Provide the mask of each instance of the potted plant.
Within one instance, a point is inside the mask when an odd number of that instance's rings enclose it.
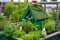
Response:
[[[47,36],[48,35],[55,32],[55,24],[54,20],[47,20],[44,26],[45,26],[47,32]]]

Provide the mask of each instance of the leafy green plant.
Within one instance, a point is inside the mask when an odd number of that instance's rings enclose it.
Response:
[[[18,22],[22,20],[22,16],[24,13],[27,7],[28,3],[26,2],[22,3],[19,1],[17,6],[13,12],[12,13],[12,19],[14,19],[15,23],[17,21]],[[23,12],[22,13],[22,11],[23,11]]]
[[[60,19],[60,11],[58,15],[59,17],[59,21]]]
[[[17,25],[19,26],[18,29],[21,25],[23,29],[23,31],[24,31],[28,33],[28,32],[33,31],[37,31],[39,26],[35,24],[33,24],[29,21],[26,22],[24,21],[21,22]]]
[[[0,36],[4,35],[4,32],[2,30],[0,33]]]
[[[20,37],[25,35],[26,33],[23,31],[17,30],[13,32],[13,37],[16,38],[20,38]]]
[[[30,32],[30,33],[23,36],[21,37],[25,40],[39,40],[40,38],[44,38],[45,36],[42,32],[38,31],[33,31],[35,32]]]
[[[12,34],[16,29],[17,31],[17,26],[13,23],[6,23],[4,27],[4,31],[3,29],[4,35],[10,37],[8,36],[12,36]]]
[[[19,15],[18,10],[16,10],[12,12],[12,20],[13,18],[12,22],[19,22],[20,14]]]
[[[28,3],[29,2],[23,2],[25,3],[18,2],[18,4],[16,8],[18,8],[16,10],[18,11],[19,19],[20,22],[22,20],[22,16],[24,13],[27,7]],[[23,12],[22,13],[22,11],[23,11]]]
[[[48,14],[48,18],[50,19],[53,19],[53,14]]]
[[[6,15],[8,19],[12,13],[15,9],[16,8],[13,2],[8,2],[10,3],[5,4],[4,13],[5,17]]]
[[[55,29],[55,22],[52,20],[47,20],[44,26],[45,26],[45,27],[47,31],[48,33],[49,31],[49,33],[54,31]]]
[[[3,28],[7,20],[6,21],[6,16],[4,16],[0,15],[0,30],[3,30]]]
[[[60,24],[59,22],[58,31],[60,31]]]

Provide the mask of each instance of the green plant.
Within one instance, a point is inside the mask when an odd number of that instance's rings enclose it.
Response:
[[[12,19],[14,19],[15,23],[17,21],[18,22],[22,20],[22,16],[24,13],[28,4],[27,2],[21,3],[19,0],[17,7],[15,9],[12,13]],[[23,11],[23,12],[22,13],[22,11]]]
[[[42,32],[38,31],[33,31],[35,32],[30,32],[30,33],[23,36],[21,37],[25,40],[39,40],[40,38],[44,38],[45,36]]]
[[[12,13],[15,9],[16,8],[13,2],[8,2],[10,3],[5,4],[4,13],[5,17],[6,15],[8,19]]]
[[[52,20],[47,20],[44,26],[45,26],[45,27],[47,31],[48,33],[49,31],[49,33],[54,31],[55,29],[55,22]]]
[[[37,7],[33,7],[34,10],[39,11],[43,11],[43,9],[42,5],[38,5]]]
[[[60,24],[59,22],[58,31],[60,31]]]
[[[50,19],[53,19],[53,14],[48,14],[48,18]]]
[[[59,15],[58,19],[59,18],[60,21],[60,13],[59,11],[58,17]]]
[[[20,38],[20,37],[25,35],[26,33],[23,31],[17,30],[13,32],[13,37],[16,38]]]
[[[10,37],[8,36],[12,36],[12,34],[16,29],[17,31],[17,25],[16,25],[13,23],[6,23],[4,27],[4,31],[3,29],[4,35]]]
[[[20,14],[19,15],[18,10],[16,10],[12,12],[12,20],[13,18],[12,22],[19,22]]]
[[[0,31],[4,29],[3,28],[7,20],[6,21],[6,16],[4,16],[0,15]]]
[[[2,31],[0,31],[0,36],[4,35],[4,32]]]
[[[23,20],[22,19],[22,16],[24,13],[27,7],[28,3],[29,2],[23,2],[25,3],[18,2],[17,9],[19,16],[19,21]],[[22,13],[22,11],[23,11],[23,12]]]
[[[39,26],[35,24],[33,24],[29,21],[25,22],[26,21],[23,21],[18,24],[18,28],[20,28],[21,25],[23,30],[23,31],[27,32],[27,33],[31,31],[37,31]]]

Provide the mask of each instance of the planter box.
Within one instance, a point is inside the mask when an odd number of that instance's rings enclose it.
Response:
[[[60,33],[58,36],[58,40],[60,40]]]
[[[39,39],[42,40],[60,40],[60,36],[57,35],[60,35],[60,32],[56,32],[54,33],[53,33],[49,35],[45,38]]]
[[[4,36],[0,36],[0,40],[17,40],[14,38]]]
[[[40,40],[60,40],[60,32],[57,32],[53,33],[49,35],[45,38],[41,38]],[[0,40],[24,40],[21,38],[11,38],[3,36],[0,36]]]
[[[8,38],[4,36],[0,36],[0,40],[8,40]]]

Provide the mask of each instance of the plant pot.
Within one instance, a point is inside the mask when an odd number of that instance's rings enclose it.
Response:
[[[16,40],[24,40],[21,38],[16,38]]]

